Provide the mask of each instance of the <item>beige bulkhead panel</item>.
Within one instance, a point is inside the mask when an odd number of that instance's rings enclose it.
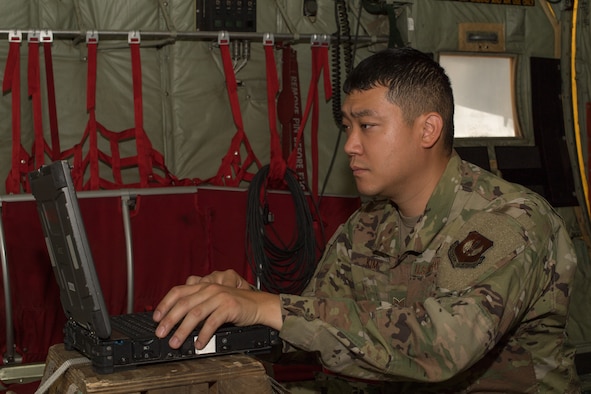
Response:
[[[144,128],[155,150],[162,153],[171,172],[180,178],[208,179],[216,173],[236,131],[230,107],[219,48],[213,39],[180,39],[161,42],[142,40],[141,65]],[[183,33],[197,31],[196,0],[125,1],[109,0],[100,1],[78,0],[21,3],[17,0],[6,0],[2,6],[13,11],[0,14],[0,27],[23,30],[38,29],[81,31],[97,30],[99,34],[96,103],[96,119],[109,130],[117,132],[134,127],[133,97],[130,50],[124,37],[107,39],[100,33],[111,31],[159,31]],[[353,35],[370,37],[376,41],[357,42],[354,48],[356,61],[385,46],[389,33],[396,34],[396,45],[411,45],[427,52],[464,51],[462,34],[476,26],[494,27],[504,42],[503,51],[521,56],[554,56],[554,32],[540,1],[534,6],[506,6],[454,1],[432,0],[389,2],[395,10],[393,19],[358,0],[346,0],[346,16]],[[298,37],[313,34],[333,34],[337,28],[334,0],[317,0],[315,16],[304,16],[304,0],[257,0],[256,31],[293,35],[292,46],[297,52],[301,105],[305,107],[311,76],[311,50],[309,42]],[[52,49],[61,148],[67,149],[80,142],[89,117],[86,108],[88,54],[84,40],[55,39]],[[258,159],[265,165],[269,160],[269,134],[264,52],[261,39],[240,40],[230,31],[230,42],[242,46],[235,64],[240,108],[246,134]],[[352,195],[355,191],[342,149],[343,142],[333,115],[335,100],[325,101],[323,83],[319,81],[319,184],[324,182],[335,148],[338,154],[325,192]],[[4,94],[0,100],[0,163],[0,180],[6,179],[11,161],[11,94]],[[26,95],[27,46],[25,33],[21,48],[22,122],[21,136],[23,148],[30,153],[33,142],[33,119],[31,102]],[[526,62],[518,62],[517,96],[523,113],[529,114],[527,71]],[[121,155],[135,155],[135,141],[120,142]],[[8,41],[0,41],[0,67],[4,68],[8,51]],[[305,135],[308,170],[311,170],[309,119]],[[137,169],[123,171],[124,182],[133,182],[137,177]],[[46,99],[43,108],[44,134],[49,139],[47,104]],[[275,51],[277,69],[281,79],[281,48]],[[524,116],[520,124],[525,131],[531,129],[528,116]],[[107,140],[99,140],[99,148],[110,151]],[[101,164],[101,173],[109,178],[109,168]],[[334,63],[330,58],[330,75],[334,79]],[[334,95],[340,92],[340,86],[333,86]],[[341,58],[341,77],[345,74]],[[390,20],[397,26],[390,30]],[[45,80],[42,66],[42,86]]]

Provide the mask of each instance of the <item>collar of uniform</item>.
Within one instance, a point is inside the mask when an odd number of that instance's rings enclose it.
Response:
[[[377,255],[399,256],[405,253],[421,253],[445,225],[449,221],[459,213],[464,202],[461,184],[466,181],[462,179],[465,168],[455,150],[439,182],[429,200],[426,209],[410,234],[408,240],[398,240],[397,237],[400,218],[395,205],[391,203],[381,206],[384,217],[390,218],[377,225],[373,245],[367,244]]]
[[[461,211],[469,194],[464,192],[463,185],[472,181],[471,171],[465,162],[462,161],[458,154],[454,151],[441,178],[431,196],[428,202],[425,210],[410,236],[407,249],[422,252],[447,223],[451,222]]]

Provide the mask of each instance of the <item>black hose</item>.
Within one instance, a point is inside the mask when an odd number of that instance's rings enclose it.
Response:
[[[316,267],[317,259],[317,250],[316,233],[309,203],[303,190],[300,182],[292,170],[287,169],[284,178],[293,199],[296,228],[291,240],[287,242],[283,241],[274,226],[272,217],[274,213],[270,210],[267,198],[266,186],[269,170],[269,165],[265,165],[257,172],[250,183],[248,190],[246,229],[246,248],[249,265],[260,284],[262,289],[274,293],[300,294],[311,279]],[[288,214],[283,211],[276,214]]]

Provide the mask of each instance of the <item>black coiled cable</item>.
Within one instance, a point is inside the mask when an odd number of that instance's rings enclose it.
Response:
[[[345,75],[347,76],[353,68],[353,47],[347,9],[345,0],[335,0],[335,17],[337,29],[335,33],[335,37],[334,42],[331,46],[332,52],[332,87],[333,91],[332,104],[332,108],[333,118],[338,128],[337,138],[335,143],[335,147],[328,167],[327,174],[324,180],[320,195],[323,196],[338,153],[342,134],[342,118],[341,107],[342,103],[341,96],[341,44],[343,48],[343,60],[345,68]]]
[[[343,61],[345,68],[345,75],[348,75],[351,70],[353,65],[352,42],[346,2],[345,0],[335,0],[334,8],[336,25],[337,29],[334,35],[334,42],[331,47],[332,51],[332,82],[333,92],[332,107],[334,120],[338,127],[342,128],[341,101],[341,45],[343,50]]]
[[[246,249],[249,264],[262,289],[274,293],[300,294],[311,279],[317,264],[317,244],[314,223],[307,198],[296,175],[290,169],[286,170],[284,178],[293,199],[296,224],[295,232],[289,242],[284,242],[275,229],[271,218],[273,214],[269,208],[266,189],[269,170],[269,164],[261,168],[253,178],[248,189],[246,227]]]
[[[345,67],[345,75],[348,75],[351,71],[353,67],[353,41],[351,35],[351,30],[349,22],[349,16],[345,0],[336,0],[337,12],[337,23],[341,26],[341,30],[340,35],[344,41],[342,42],[343,48],[343,59]]]

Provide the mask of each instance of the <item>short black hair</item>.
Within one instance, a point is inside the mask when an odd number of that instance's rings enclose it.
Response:
[[[443,129],[444,146],[450,154],[453,147],[454,129],[454,99],[450,81],[445,71],[431,56],[410,47],[403,47],[399,48],[389,48],[371,55],[360,62],[351,72],[344,83],[343,90],[346,95],[356,91],[365,91],[381,85],[389,89],[388,100],[401,108],[407,123],[411,124],[420,115],[431,111],[439,113],[444,120]]]

